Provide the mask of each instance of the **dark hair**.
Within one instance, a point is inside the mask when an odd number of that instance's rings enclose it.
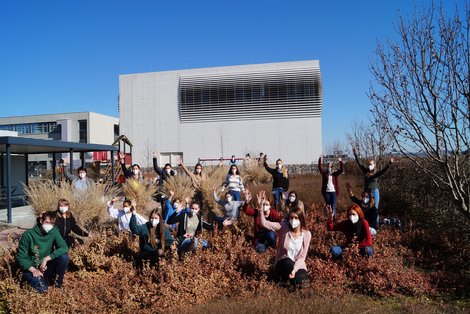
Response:
[[[130,167],[132,168],[137,167],[140,171],[141,169],[141,168],[138,164],[134,164]]]
[[[157,244],[156,237],[155,228],[153,227],[151,223],[151,219],[154,214],[158,215],[160,221],[158,225],[160,240],[161,248],[164,249],[165,243],[165,230],[164,223],[161,211],[158,209],[154,209],[150,212],[149,217],[148,225],[149,229],[149,241],[152,248],[157,248]]]
[[[201,167],[201,174],[202,172],[202,165],[199,163],[197,163],[194,168],[194,174],[196,174],[197,176],[198,172],[197,174],[196,169],[198,166]]]
[[[231,158],[235,158],[235,155],[232,155]]]
[[[247,153],[245,157],[251,157],[249,153]]]
[[[83,172],[87,173],[87,169],[84,167],[82,166],[78,168],[77,172],[79,173],[81,171],[85,171]]]
[[[39,214],[37,220],[36,219],[37,224],[39,224],[41,223],[40,220],[44,220],[49,217],[53,224],[55,221],[57,216],[57,212],[53,211],[44,211]]]
[[[239,175],[240,175],[240,172],[237,166],[238,165],[233,164],[235,165],[231,165],[229,169],[228,173],[230,176],[232,168],[235,167],[236,169],[236,173],[234,174]]]
[[[298,196],[296,192],[297,191],[291,190],[289,193],[288,191],[288,195],[287,202],[293,204],[296,206],[297,206],[299,202],[298,201]],[[293,203],[290,202],[289,198],[291,194],[294,194],[296,199],[295,200]]]
[[[165,169],[167,166],[171,168],[171,164],[170,163],[166,163],[164,166]]]
[[[306,230],[307,230],[305,216],[304,210],[298,207],[294,207],[289,213],[288,217],[289,217],[290,220],[290,215],[291,213],[295,213],[300,221],[301,227],[301,229]],[[289,227],[291,230],[291,227],[289,223]]]

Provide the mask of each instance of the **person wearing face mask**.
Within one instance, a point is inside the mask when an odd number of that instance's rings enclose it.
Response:
[[[354,204],[348,208],[347,215],[348,219],[335,224],[333,220],[333,211],[331,206],[326,206],[328,218],[327,225],[327,231],[339,231],[344,233],[346,240],[342,246],[335,245],[330,249],[333,259],[337,260],[342,258],[342,254],[344,249],[352,244],[357,244],[359,248],[359,253],[363,256],[371,257],[373,255],[372,236],[369,228],[369,224],[365,218],[360,205]]]
[[[277,208],[278,213],[282,213],[283,217],[287,217],[290,211],[294,208],[299,208],[303,210],[305,213],[304,204],[302,201],[298,199],[297,193],[295,191],[291,191],[287,194],[287,198],[285,193],[282,194],[282,199],[283,200],[278,203]]]
[[[76,238],[70,235],[72,231],[76,234],[80,236],[86,237],[90,234],[84,230],[79,227],[76,221],[69,208],[69,204],[68,200],[64,199],[60,199],[58,202],[57,210],[56,212],[57,216],[55,220],[55,226],[57,226],[62,237],[70,248],[76,244],[83,244],[83,240],[79,238]]]
[[[174,191],[169,191],[169,198],[166,200],[165,205],[163,209],[163,216],[162,216],[167,227],[174,229],[176,228],[176,224],[168,224],[168,220],[171,215],[176,212],[178,216],[182,211],[182,209],[187,209],[185,210],[189,211],[190,198],[188,197],[185,198],[185,202],[184,204],[180,198],[174,198]]]
[[[61,167],[63,167],[63,172],[68,181],[70,181],[72,185],[76,190],[80,191],[84,191],[88,188],[92,187],[96,184],[95,183],[93,179],[87,177],[87,169],[84,167],[79,167],[77,170],[78,176],[75,175],[67,171],[65,162],[61,163]]]
[[[139,165],[138,164],[134,164],[129,168],[126,167],[125,163],[125,159],[126,155],[120,151],[119,156],[119,161],[121,165],[122,170],[126,179],[132,179],[138,181],[143,181],[143,177],[141,169]]]
[[[118,219],[118,227],[120,231],[130,231],[129,223],[133,212],[136,217],[137,221],[137,225],[142,225],[147,223],[147,219],[140,215],[135,212],[135,201],[124,200],[122,209],[118,209],[114,207],[115,203],[120,200],[117,197],[112,199],[112,201],[108,202],[108,211],[109,215],[113,218]]]
[[[228,188],[230,193],[232,196],[234,201],[240,201],[240,194],[241,192],[245,193],[245,190],[242,178],[237,166],[233,164],[230,168],[230,169],[222,186],[222,191],[223,191],[227,188]]]
[[[321,191],[327,205],[331,205],[333,209],[334,216],[336,217],[336,201],[339,194],[339,190],[338,177],[344,173],[344,169],[342,159],[338,157],[338,161],[340,166],[340,170],[333,171],[332,167],[333,163],[329,162],[325,167],[322,166],[323,162],[323,155],[320,155],[318,162],[318,167],[319,171],[322,176],[322,187]]]
[[[166,163],[163,169],[158,166],[158,163],[157,158],[158,154],[157,152],[153,152],[153,167],[155,171],[159,176],[160,178],[159,185],[162,186],[164,181],[165,182],[171,177],[176,175],[176,172],[171,168],[171,164],[170,163]]]
[[[263,208],[260,206],[258,213],[260,217],[260,223],[263,228],[277,232],[278,241],[275,260],[275,273],[277,278],[281,283],[285,283],[289,282],[294,289],[308,279],[307,267],[305,262],[311,239],[311,234],[306,225],[304,210],[297,208],[292,209],[288,217],[289,221],[277,222],[272,222],[267,220],[263,214]],[[258,204],[265,204],[266,196],[263,190],[258,195]]]
[[[200,163],[195,164],[194,172],[189,171],[189,169],[185,166],[181,160],[180,158],[178,161],[179,166],[183,169],[183,171],[190,177],[192,186],[195,191],[194,197],[194,201],[200,204],[204,203],[203,202],[203,194],[201,189],[202,185],[203,182],[207,179],[207,175],[202,171],[203,167]]]
[[[246,197],[246,203],[243,208],[246,215],[254,217],[254,235],[253,242],[255,249],[258,253],[262,253],[266,251],[266,249],[270,247],[274,248],[276,245],[277,236],[275,231],[266,229],[261,226],[260,220],[260,216],[259,212],[255,208],[251,207],[250,203],[252,198],[251,193],[247,192]],[[272,209],[268,199],[264,199],[261,205],[263,210],[263,214],[266,220],[273,222],[281,222],[281,218],[276,210]]]
[[[380,194],[378,181],[379,177],[383,175],[390,167],[396,160],[393,156],[385,167],[378,171],[377,170],[375,160],[370,159],[367,166],[363,165],[360,161],[357,154],[357,148],[353,146],[353,152],[357,163],[364,175],[364,190],[369,192],[374,199],[376,208],[379,209]]]
[[[165,249],[169,249],[174,240],[168,229],[164,226],[161,211],[157,209],[153,209],[149,215],[149,220],[146,224],[140,225],[137,224],[137,217],[133,211],[129,224],[131,232],[139,237],[140,252],[136,259],[136,262],[138,269],[142,269],[144,260],[149,260],[151,266],[155,266],[158,262],[159,258],[163,256]]]
[[[273,181],[272,194],[274,195],[275,207],[280,202],[281,198],[283,192],[287,192],[289,188],[289,179],[287,169],[283,164],[281,159],[276,160],[276,168],[274,169],[269,167],[267,163],[267,155],[264,155],[263,159],[265,168],[267,172],[268,172],[272,175]]]
[[[232,194],[229,192],[225,193],[225,200],[219,198],[217,194],[217,190],[215,188],[213,191],[213,197],[216,203],[223,208],[224,216],[222,217],[217,217],[215,219],[218,223],[219,229],[222,229],[223,225],[232,224],[236,223],[238,221],[239,213],[239,208],[245,204],[245,201],[238,201],[234,200]],[[248,197],[249,191],[245,189],[245,195],[248,202]]]
[[[362,194],[362,198],[360,199],[356,197],[352,191],[351,186],[349,182],[347,182],[346,185],[352,202],[360,206],[364,214],[365,218],[369,224],[370,231],[372,236],[375,236],[379,228],[378,216],[378,210],[375,205],[375,201],[373,197],[365,190]]]
[[[203,229],[209,230],[213,230],[212,225],[205,222],[200,214],[200,206],[196,203],[192,203],[190,207],[189,211],[178,208],[168,219],[168,224],[174,224],[178,223],[177,237],[178,245],[178,253],[181,258],[185,252],[190,251],[196,251],[198,244],[198,236],[201,234]]]
[[[24,280],[38,292],[43,292],[47,291],[50,285],[54,285],[58,288],[62,287],[65,272],[69,263],[68,247],[61,235],[58,228],[53,225],[57,214],[53,211],[47,211],[40,214],[34,227],[25,231],[19,241],[17,253],[17,260],[22,271]]]

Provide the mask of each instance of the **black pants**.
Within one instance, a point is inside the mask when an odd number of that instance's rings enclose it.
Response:
[[[276,278],[282,282],[285,283],[289,282],[295,286],[300,284],[308,278],[307,270],[301,269],[297,270],[294,278],[289,278],[289,274],[290,275],[294,267],[295,262],[289,258],[284,258],[276,263],[275,268]]]
[[[156,251],[142,251],[137,255],[136,260],[136,266],[140,271],[143,267],[144,260],[148,260],[151,267],[152,267],[158,264],[159,258],[158,254],[158,250],[154,250]]]

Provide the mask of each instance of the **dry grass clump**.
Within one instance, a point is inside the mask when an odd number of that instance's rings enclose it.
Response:
[[[200,191],[202,194],[204,201],[203,208],[204,214],[208,215],[222,215],[222,212],[219,208],[218,204],[214,201],[213,196],[213,190],[216,189],[220,190],[220,188],[225,180],[228,171],[226,167],[218,166],[211,166],[209,167],[204,167],[203,171],[204,171],[207,176],[206,179],[202,183]]]
[[[157,186],[151,181],[146,179],[142,181],[131,179],[126,179],[125,183],[123,183],[122,188],[127,199],[135,200],[137,207],[140,212],[145,214],[150,211],[158,205],[153,198],[157,191]]]
[[[254,184],[266,184],[272,182],[272,176],[265,170],[264,166],[260,165],[256,162],[245,163],[242,171],[243,177],[247,182]]]
[[[162,187],[162,191],[168,198],[170,194],[170,190],[174,192],[174,199],[178,198],[183,200],[187,197],[192,198],[195,192],[191,181],[190,177],[186,175],[179,175],[171,177],[163,183]]]
[[[71,184],[66,184],[56,185],[51,179],[43,182],[31,182],[29,186],[25,186],[24,190],[29,203],[33,208],[34,212],[38,214],[43,211],[52,210],[56,210],[59,199],[64,198],[68,200],[70,204],[70,209],[79,223],[83,225],[97,224],[102,222],[107,217],[106,208],[106,202],[118,193],[118,187],[113,187],[107,190],[105,186],[100,184],[92,186],[82,192],[76,190]]]

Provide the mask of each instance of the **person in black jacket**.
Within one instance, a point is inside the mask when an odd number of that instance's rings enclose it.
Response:
[[[83,240],[79,238],[74,237],[70,235],[72,231],[77,235],[86,237],[90,234],[84,230],[79,227],[74,217],[69,209],[69,204],[68,200],[62,198],[58,202],[58,206],[56,212],[57,216],[54,223],[58,228],[61,235],[64,240],[69,248],[77,244],[83,244]]]
[[[276,160],[276,168],[274,169],[269,167],[267,163],[267,155],[264,155],[263,159],[264,161],[264,166],[266,170],[272,175],[273,179],[273,183],[272,194],[274,195],[275,207],[276,207],[278,203],[281,199],[282,193],[287,192],[289,188],[289,182],[288,173],[286,168],[283,164],[281,159]]]
[[[213,230],[213,226],[203,221],[203,217],[199,213],[200,209],[199,204],[193,202],[188,210],[181,211],[181,208],[178,208],[168,219],[167,223],[172,224],[179,223],[178,228],[177,234],[178,246],[178,253],[181,257],[182,254],[191,250],[194,252],[197,248],[198,244],[198,236],[202,231],[203,228],[207,230]],[[208,245],[203,242],[203,247]]]
[[[351,186],[349,182],[347,182],[346,185],[352,202],[360,206],[364,214],[365,218],[369,222],[370,231],[372,236],[376,235],[377,231],[379,227],[378,217],[379,215],[379,211],[375,205],[375,200],[368,191],[363,191],[362,195],[362,199],[357,198],[352,191]]]
[[[134,164],[129,168],[126,167],[125,162],[125,154],[120,152],[119,155],[119,159],[122,169],[123,172],[126,179],[133,179],[138,181],[142,181],[143,179],[142,171],[139,165],[138,164]]]

